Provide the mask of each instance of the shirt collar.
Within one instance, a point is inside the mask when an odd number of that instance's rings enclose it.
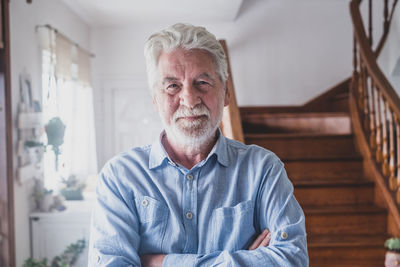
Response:
[[[163,131],[159,136],[156,141],[152,144],[149,156],[149,169],[152,169],[157,167],[161,165],[165,159],[169,159],[167,154],[163,146],[161,141],[163,136],[165,135],[165,131]]]
[[[172,162],[169,158],[167,153],[164,148],[162,144],[162,138],[165,134],[164,130],[153,144],[152,144],[149,156],[149,169],[155,168],[161,165],[165,160],[169,160]],[[222,132],[218,128],[218,134],[219,136],[216,143],[211,151],[205,160],[206,161],[214,154],[216,155],[219,163],[225,166],[225,167],[229,165],[229,158],[227,146],[227,138],[223,136]]]

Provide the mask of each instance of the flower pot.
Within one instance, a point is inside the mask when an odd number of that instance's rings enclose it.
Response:
[[[400,253],[392,251],[388,251],[386,252],[385,263],[385,267],[391,267],[400,266]]]
[[[52,207],[52,206],[54,202],[53,195],[51,194],[45,194],[41,200],[39,205],[40,211],[45,212],[49,212]]]
[[[63,189],[59,192],[64,196],[66,200],[83,200],[82,190],[80,189]]]

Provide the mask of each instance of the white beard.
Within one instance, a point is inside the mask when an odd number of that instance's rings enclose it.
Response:
[[[222,119],[223,109],[220,110],[218,116],[214,122],[210,120],[210,113],[204,104],[200,104],[191,109],[182,106],[173,114],[170,125],[163,122],[168,139],[169,139],[174,143],[189,147],[195,150],[200,150],[201,147],[212,141],[215,136],[216,131]],[[190,122],[180,118],[188,116],[203,116],[203,117],[192,122]]]

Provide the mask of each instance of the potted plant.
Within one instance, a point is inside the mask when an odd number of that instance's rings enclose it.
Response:
[[[66,126],[63,123],[59,117],[53,117],[45,126],[45,130],[47,137],[47,144],[52,146],[52,148],[54,152],[56,160],[55,161],[56,170],[58,170],[58,158],[59,154],[61,154],[60,146],[64,143],[64,135]]]
[[[385,247],[389,250],[386,252],[385,263],[385,267],[392,267],[399,266],[400,264],[400,238],[390,238],[386,240],[385,245]]]
[[[86,246],[86,240],[82,239],[76,242],[69,245],[64,251],[61,255],[54,257],[50,264],[46,258],[39,260],[32,258],[28,258],[24,263],[23,267],[69,267],[73,266],[76,262],[79,256],[83,251]]]
[[[81,182],[77,179],[76,175],[71,175],[67,178],[68,179],[62,178],[61,182],[66,186],[64,188],[60,190],[60,193],[64,196],[66,200],[83,200],[82,190],[84,189],[85,185],[85,184]]]
[[[49,212],[51,209],[53,205],[54,200],[53,199],[53,190],[49,190],[45,188],[42,180],[40,179],[35,179],[35,182],[33,196],[36,206],[37,209],[43,212]]]
[[[40,162],[42,158],[43,152],[45,147],[43,143],[36,141],[32,140],[28,140],[24,142],[24,145],[25,147],[28,152],[29,158],[31,163],[35,163],[35,164]]]

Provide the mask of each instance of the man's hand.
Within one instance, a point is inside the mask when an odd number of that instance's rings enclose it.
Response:
[[[161,267],[165,256],[167,256],[164,254],[147,254],[140,257],[141,261],[141,265],[144,267]]]
[[[253,250],[258,248],[262,246],[263,247],[264,247],[268,246],[271,238],[271,234],[268,229],[265,229],[257,238],[248,249],[249,250]]]

